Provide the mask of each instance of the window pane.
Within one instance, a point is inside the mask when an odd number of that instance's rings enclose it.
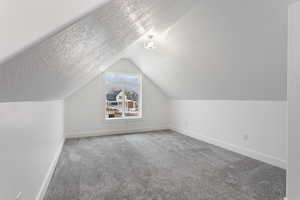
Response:
[[[105,74],[105,83],[108,84],[112,83],[113,82],[117,82],[121,83],[119,82],[130,84],[139,84],[139,80],[138,76],[134,75],[130,75],[118,73],[112,73],[108,72],[106,73]]]
[[[140,98],[140,76],[135,74],[125,74],[108,72],[104,74],[105,85],[106,91],[106,107],[105,112],[106,118],[121,118],[125,117],[127,118],[134,117],[141,117]]]
[[[114,84],[110,84],[112,85],[106,85],[106,118],[120,118],[122,117],[123,103],[123,95],[122,88],[120,85]]]
[[[126,85],[124,91],[125,101],[124,111],[125,117],[136,117],[140,116],[139,99],[139,86],[137,85],[133,86],[129,85],[130,86]]]

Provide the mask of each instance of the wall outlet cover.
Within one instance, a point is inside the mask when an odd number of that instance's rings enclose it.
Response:
[[[16,200],[20,200],[21,198],[22,192],[19,192],[16,196]]]

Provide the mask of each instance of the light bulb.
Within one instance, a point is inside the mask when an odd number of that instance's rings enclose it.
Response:
[[[144,48],[148,50],[151,50],[156,48],[157,47],[154,40],[154,36],[153,35],[149,35],[148,38],[148,39],[144,44]]]

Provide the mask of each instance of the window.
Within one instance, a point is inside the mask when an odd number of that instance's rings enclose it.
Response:
[[[141,117],[141,76],[138,74],[128,74],[120,73],[106,72],[104,75],[105,86],[106,106],[105,113],[106,119],[112,119],[133,118],[137,118]]]

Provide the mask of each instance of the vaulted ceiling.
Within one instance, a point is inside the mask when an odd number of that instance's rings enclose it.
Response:
[[[197,4],[182,18],[165,32],[155,37],[157,48],[150,51],[143,48],[144,38],[142,38],[128,49],[127,56],[155,83],[173,99],[201,99],[216,100],[220,99],[231,100],[286,100],[287,90],[287,12],[287,0],[227,0],[223,1],[217,0],[199,0]]]
[[[25,50],[0,64],[0,102],[15,101],[37,101],[61,99],[85,84],[99,74],[100,70],[117,59],[121,52],[151,29],[160,32],[173,24],[189,10],[198,0],[150,0],[111,0],[85,17],[63,30]],[[70,0],[68,4],[73,4]]]
[[[107,3],[110,0],[31,0],[21,1],[19,0],[0,0],[0,23],[1,27],[0,38],[0,62],[9,57],[13,57],[16,53],[21,51],[30,46],[34,45],[35,43],[44,39],[50,35],[67,26],[93,10]]]
[[[101,6],[72,25],[47,38],[0,64],[0,102],[15,101],[34,101],[62,99],[86,84],[118,59],[125,57],[130,59],[158,86],[170,97],[174,99],[216,99],[239,100],[285,100],[287,83],[287,0],[251,0],[247,1],[233,0],[220,1],[214,0],[117,0],[106,1],[99,0],[97,5]],[[148,32],[155,35],[154,39],[158,48],[149,51],[144,48],[144,43]]]

